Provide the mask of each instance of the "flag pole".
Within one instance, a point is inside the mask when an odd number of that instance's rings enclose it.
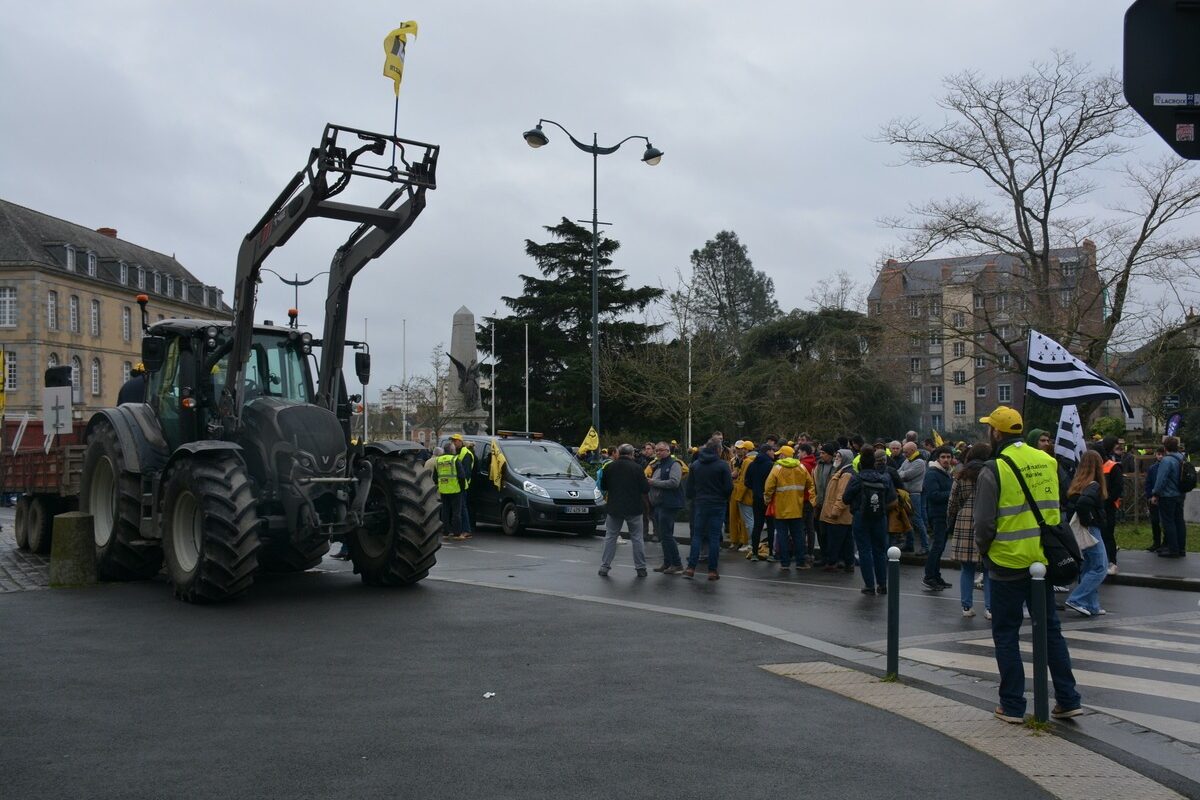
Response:
[[[395,169],[397,145],[395,140],[398,134],[398,86],[397,88],[395,100],[393,126],[392,157],[391,168],[393,172]]]
[[[1026,430],[1028,427],[1028,409],[1029,387],[1029,371],[1032,354],[1032,341],[1033,329],[1029,325],[1027,335],[1027,344],[1025,356],[1025,366],[1023,382],[1023,397],[1021,411],[1022,418],[1025,422]]]

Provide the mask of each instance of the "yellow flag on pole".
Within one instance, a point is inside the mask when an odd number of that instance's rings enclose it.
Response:
[[[589,452],[598,451],[600,444],[598,434],[594,427],[590,427],[588,432],[579,448],[579,454],[584,454]]]
[[[936,429],[932,430],[933,440],[935,447],[940,447],[944,445],[944,441]]]
[[[491,449],[491,458],[489,468],[489,477],[498,490],[502,489],[504,465],[506,464],[506,459],[500,447],[497,439],[493,437]]]
[[[398,95],[403,75],[407,37],[410,35],[416,38],[418,30],[417,22],[409,20],[403,23],[388,34],[384,41],[385,63],[383,70],[384,76],[394,81],[394,93]]]

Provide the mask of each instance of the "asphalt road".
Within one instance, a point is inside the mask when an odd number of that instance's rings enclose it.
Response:
[[[613,606],[435,581],[407,590],[371,590],[345,571],[331,571],[260,580],[244,600],[214,608],[177,603],[163,582],[0,594],[0,669],[4,700],[0,707],[0,772],[7,797],[287,797],[779,797],[798,793],[820,797],[907,798],[950,796],[1015,799],[1047,796],[1027,780],[977,752],[911,722],[765,672],[757,665],[808,659],[808,650],[727,626]],[[468,571],[467,555],[445,548],[442,572]],[[733,580],[708,587],[675,585],[679,592],[735,594]],[[636,592],[631,571],[613,582]]]

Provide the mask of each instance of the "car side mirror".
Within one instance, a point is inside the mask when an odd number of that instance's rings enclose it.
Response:
[[[156,372],[162,367],[165,360],[167,348],[167,341],[165,337],[159,336],[145,336],[142,340],[142,355],[141,360],[148,373]]]
[[[355,369],[359,382],[364,386],[369,384],[371,368],[371,361],[370,354],[365,352],[355,352]]]

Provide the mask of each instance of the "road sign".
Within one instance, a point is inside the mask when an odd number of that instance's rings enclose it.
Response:
[[[43,430],[47,436],[54,434],[69,433],[72,428],[72,387],[47,387],[43,391]]]
[[[1200,40],[1200,3],[1189,0],[1137,0],[1126,11],[1124,29],[1124,95],[1129,104],[1174,151],[1184,158],[1200,160],[1200,140],[1197,135],[1200,124],[1200,60],[1197,56],[1196,42]]]
[[[1179,394],[1169,394],[1164,396],[1163,403],[1163,409],[1166,411],[1176,411],[1180,408],[1181,402]]]

